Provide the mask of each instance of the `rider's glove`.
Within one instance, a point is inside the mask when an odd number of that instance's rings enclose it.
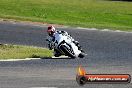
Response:
[[[52,44],[50,42],[48,45],[49,50],[52,50],[53,48]]]
[[[48,37],[46,40],[48,42],[48,46],[49,50],[52,50],[53,48],[53,41],[52,43],[51,38]]]

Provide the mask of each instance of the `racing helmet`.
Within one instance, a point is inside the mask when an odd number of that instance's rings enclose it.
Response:
[[[53,26],[48,26],[47,32],[49,36],[53,36],[56,31],[55,27]]]

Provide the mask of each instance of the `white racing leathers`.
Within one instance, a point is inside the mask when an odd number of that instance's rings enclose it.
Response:
[[[75,44],[74,42],[73,44],[73,40],[75,40],[70,36],[64,35],[66,34],[58,33],[59,32],[55,33],[53,38],[49,37],[48,39],[50,47],[52,47],[52,49],[58,49],[56,50],[60,51],[61,54],[64,54],[60,48],[61,45],[63,44],[65,47],[70,48],[72,48],[73,52],[75,57],[78,57],[81,52],[82,51],[78,50],[78,48]],[[62,43],[62,42],[63,42],[64,43]],[[69,47],[69,46],[70,46],[71,47]]]

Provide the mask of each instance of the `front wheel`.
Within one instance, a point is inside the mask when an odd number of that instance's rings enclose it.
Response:
[[[72,51],[68,49],[65,45],[61,45],[60,48],[65,54],[67,56],[71,57],[72,58],[76,58],[76,57],[72,52]]]
[[[84,58],[85,56],[85,54],[83,53],[81,53],[77,56],[80,58]]]

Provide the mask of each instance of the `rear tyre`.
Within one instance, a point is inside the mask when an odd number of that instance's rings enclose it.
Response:
[[[68,56],[72,58],[75,58],[76,57],[66,46],[62,45],[61,44],[60,49],[66,54],[64,55]]]

